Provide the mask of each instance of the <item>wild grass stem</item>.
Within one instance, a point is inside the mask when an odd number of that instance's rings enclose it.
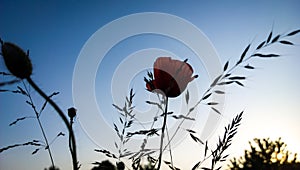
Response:
[[[75,136],[73,131],[72,126],[68,121],[67,117],[65,116],[63,112],[54,101],[45,94],[34,82],[29,76],[28,78],[26,78],[29,84],[45,99],[56,111],[62,119],[66,126],[69,132],[71,144],[70,147],[71,157],[72,155],[73,170],[78,170],[78,163],[77,158],[76,145]]]

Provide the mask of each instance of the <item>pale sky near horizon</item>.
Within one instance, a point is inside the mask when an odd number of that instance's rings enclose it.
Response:
[[[30,2],[16,1],[0,1],[0,15],[1,19],[0,36],[2,40],[16,43],[24,49],[30,49],[30,55],[34,68],[32,78],[49,94],[57,90],[61,93],[53,99],[65,110],[74,105],[72,89],[72,83],[74,71],[78,57],[85,44],[92,35],[107,24],[120,18],[132,14],[146,12],[154,12],[165,13],[180,17],[196,26],[209,40],[216,50],[222,65],[228,60],[233,64],[249,43],[253,43],[253,48],[268,37],[269,32],[273,29],[274,34],[286,33],[300,28],[300,2],[295,0],[281,1],[230,1],[226,2],[220,1],[209,2],[201,1],[176,2],[170,1],[94,1],[89,3],[76,1],[53,2],[35,1]],[[231,147],[227,152],[231,157],[243,154],[244,149],[248,149],[248,141],[256,137],[261,138],[269,137],[274,140],[281,138],[287,145],[290,151],[300,153],[300,137],[299,133],[300,111],[300,81],[299,77],[300,69],[300,34],[289,39],[296,44],[294,46],[276,45],[267,49],[266,52],[272,52],[282,54],[281,58],[250,60],[250,64],[258,68],[251,71],[237,71],[236,74],[245,74],[248,79],[244,82],[245,87],[232,86],[226,90],[226,100],[224,106],[222,121],[216,127],[215,133],[211,134],[211,140],[223,133],[223,126],[238,113],[245,110],[241,125]],[[112,76],[115,70],[126,57],[136,52],[143,53],[145,49],[162,49],[182,59],[188,58],[195,71],[200,77],[193,82],[199,89],[199,94],[205,90],[210,83],[203,63],[199,62],[192,52],[178,41],[167,37],[156,35],[144,34],[128,38],[119,43],[109,51],[98,68],[95,83],[95,90],[100,109],[107,107],[103,116],[109,124],[114,117],[110,113],[115,113],[110,96]],[[43,139],[35,119],[29,119],[10,127],[9,124],[21,116],[34,116],[31,109],[25,102],[27,98],[7,93],[0,93],[0,148],[13,144],[26,142],[35,139]],[[0,169],[42,169],[50,165],[50,161],[46,151],[41,149],[36,155],[30,155],[35,147],[21,147],[0,153]],[[86,132],[85,126],[81,118],[89,114],[78,113],[78,118],[75,123],[74,127],[78,145],[78,156],[83,169],[91,169],[93,161],[103,161],[105,157],[92,151],[100,147],[101,142]],[[194,144],[187,135],[185,140],[178,144],[174,150],[175,165],[183,169],[190,169],[197,161],[196,156],[203,154],[203,147]],[[51,145],[55,161],[60,169],[71,169],[71,161],[67,145],[67,137],[60,137]],[[41,118],[50,141],[61,131],[66,132],[65,127],[58,116],[49,105]],[[147,100],[140,98],[149,93],[144,90],[143,77],[146,72],[144,70],[136,75],[128,85],[135,88],[137,100],[141,100],[137,108],[142,109],[146,106],[142,101]],[[106,144],[105,138],[116,137],[113,133],[101,131],[101,125],[95,125],[95,130]],[[38,106],[42,102],[38,95],[30,89]],[[0,56],[0,71],[6,71],[3,59]],[[204,123],[200,121],[194,127],[202,127]],[[15,85],[2,88],[14,89]],[[103,40],[105,46],[108,40]],[[6,78],[1,77],[1,83]],[[194,153],[195,148],[200,150]],[[116,29],[122,31],[122,27]],[[122,95],[127,94],[125,90]],[[176,107],[175,103],[171,109]]]

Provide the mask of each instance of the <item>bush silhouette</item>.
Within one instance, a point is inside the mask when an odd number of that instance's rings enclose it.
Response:
[[[57,167],[51,166],[47,169],[46,167],[44,170],[61,170]]]
[[[272,141],[268,138],[264,139],[260,139],[254,138],[253,142],[249,142],[250,146],[250,150],[245,150],[245,155],[239,158],[240,159],[234,158],[232,159],[230,165],[228,165],[230,170],[240,170],[238,169],[248,170],[252,169],[259,170],[257,169],[264,170],[293,170],[300,169],[300,162],[297,161],[297,154],[293,154],[286,149],[286,145],[280,138],[276,141]]]
[[[98,166],[93,167],[92,170],[116,170],[116,168],[110,161],[106,160],[104,161],[102,161],[102,162],[98,164]]]
[[[119,162],[115,164],[118,166],[116,166],[108,160],[104,160],[106,161],[103,161],[99,163],[94,163],[99,165],[93,167],[91,170],[124,170],[125,168],[125,164],[123,162]],[[141,166],[140,164],[136,167],[132,169],[141,170],[153,170],[154,168],[154,164],[150,161],[149,160],[147,161],[142,165]]]

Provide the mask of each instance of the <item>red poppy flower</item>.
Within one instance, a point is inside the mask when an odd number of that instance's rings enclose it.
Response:
[[[154,78],[152,73],[148,72],[149,79],[145,78],[146,86],[147,90],[151,91],[156,90],[160,90],[158,91],[163,92],[166,97],[176,97],[180,95],[185,89],[187,87],[188,83],[192,81],[193,79],[199,77],[196,75],[192,76],[193,72],[193,70],[191,66],[187,63],[187,60],[184,61],[174,60],[169,57],[161,57],[157,58],[154,64]]]

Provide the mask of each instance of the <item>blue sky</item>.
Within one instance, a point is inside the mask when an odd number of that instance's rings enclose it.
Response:
[[[15,1],[1,1],[0,6],[1,25],[0,30],[0,37],[5,41],[14,42],[24,49],[30,49],[30,55],[34,68],[32,78],[48,93],[55,91],[61,92],[54,100],[65,110],[73,105],[72,86],[73,72],[80,52],[87,41],[96,31],[112,21],[127,15],[143,12],[156,12],[172,14],[184,19],[198,27],[207,37],[211,42],[219,55],[221,63],[237,60],[245,47],[250,43],[256,44],[265,39],[273,27],[274,33],[284,33],[300,28],[299,13],[300,3],[296,1],[229,1],[225,2],[219,1],[210,2],[200,1],[175,2],[167,1],[96,1],[87,3],[78,1],[52,2],[35,1],[31,2]],[[299,143],[300,137],[298,132],[300,117],[300,108],[298,104],[300,100],[300,93],[299,64],[300,40],[298,35],[292,39],[296,46],[278,46],[266,50],[283,54],[282,58],[267,60],[254,60],[250,62],[258,68],[251,72],[236,72],[241,74],[245,74],[249,77],[245,88],[229,87],[224,110],[224,116],[214,135],[222,133],[223,127],[233,116],[241,111],[245,110],[243,122],[229,152],[234,156],[242,154],[249,141],[255,137],[270,137],[274,139],[282,137],[291,151],[300,153]],[[101,108],[106,106],[105,112],[113,112],[109,91],[111,76],[115,69],[125,57],[137,51],[149,48],[159,48],[167,50],[183,59],[189,56],[196,73],[200,75],[196,83],[199,84],[200,93],[210,83],[202,63],[197,63],[191,51],[177,41],[162,36],[149,34],[131,37],[117,44],[107,55],[99,66],[95,84],[97,99]],[[17,118],[26,115],[33,115],[32,111],[25,102],[26,98],[6,93],[0,95],[0,147],[42,138],[36,121],[32,119],[24,121],[13,127],[7,125]],[[50,164],[46,151],[41,151],[35,156],[30,155],[34,148],[26,147],[0,153],[0,169],[42,169]],[[91,162],[105,158],[92,151],[99,146],[99,141],[92,141],[85,132],[84,127],[80,125],[80,117],[85,116],[79,114],[75,127],[75,131],[78,141],[79,159],[84,169],[91,167]],[[70,169],[71,164],[67,146],[67,137],[57,140],[52,146],[55,161],[61,169]],[[42,118],[45,128],[50,139],[61,131],[66,132],[65,128],[52,108],[48,107]],[[181,156],[189,153],[185,151],[193,148],[187,139],[176,147],[178,167],[188,167],[197,160],[184,160]],[[137,98],[147,94],[135,81],[139,82],[139,77],[143,77],[144,72],[140,72],[132,83],[137,87]],[[37,94],[32,92],[37,104],[41,104],[41,100]],[[98,130],[99,134],[106,137],[112,134]],[[6,70],[2,58],[0,64],[1,71]],[[106,114],[105,118],[109,121],[113,120],[114,116]],[[198,126],[204,126],[200,122]],[[199,147],[199,152],[203,148]]]

